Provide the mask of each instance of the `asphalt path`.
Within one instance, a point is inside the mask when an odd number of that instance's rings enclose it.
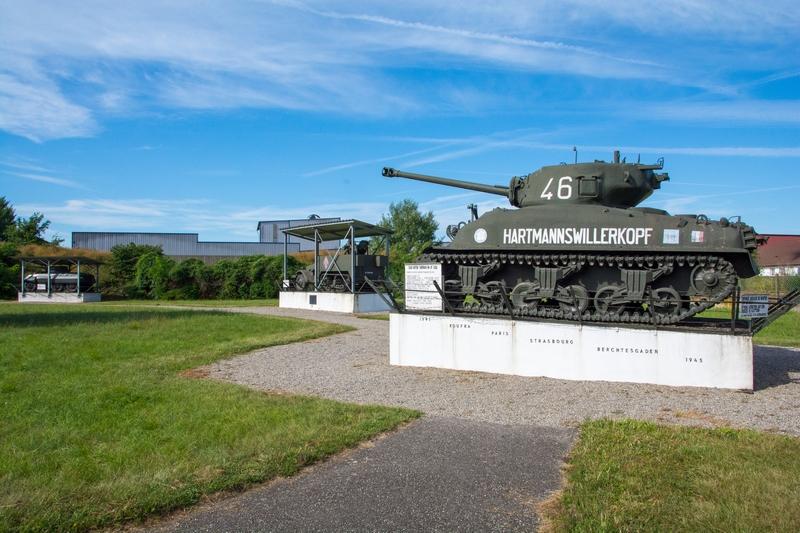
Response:
[[[425,417],[401,429],[312,467],[293,477],[280,479],[221,501],[196,507],[150,529],[159,532],[294,531],[532,531],[537,527],[536,504],[559,486],[561,460],[576,434],[574,429],[495,424],[455,418]]]

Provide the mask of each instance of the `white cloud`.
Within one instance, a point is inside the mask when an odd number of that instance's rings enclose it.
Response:
[[[541,141],[549,137],[564,136],[562,131],[543,132],[517,131],[502,131],[480,136],[470,136],[461,138],[401,137],[388,137],[380,139],[390,142],[416,142],[432,145],[433,154],[425,157],[408,160],[397,163],[404,168],[412,168],[440,162],[459,159],[487,152],[508,149],[550,150],[569,154],[575,145],[545,142]],[[800,146],[777,147],[769,146],[650,146],[624,145],[578,145],[579,154],[585,152],[598,152],[611,154],[615,150],[619,150],[624,154],[667,155],[672,154],[681,155],[720,157],[758,157],[769,158],[800,157]],[[400,159],[404,156],[398,156],[394,159]]]
[[[727,84],[728,73],[742,70],[778,72],[761,77],[764,83],[792,75],[800,18],[793,2],[778,0],[767,4],[753,1],[697,2],[693,0],[628,2],[619,0],[599,3],[580,0],[562,2],[518,1],[459,3],[441,1],[375,2],[362,5],[343,2],[259,2],[237,1],[218,3],[140,1],[111,3],[88,0],[80,3],[50,2],[18,2],[4,8],[0,36],[0,128],[36,141],[94,134],[103,118],[155,108],[215,110],[247,107],[287,109],[366,116],[478,111],[491,103],[510,100],[481,87],[462,86],[434,77],[421,84],[405,82],[396,73],[409,68],[433,69],[442,73],[455,69],[510,72],[655,82],[736,94],[747,87]],[[663,109],[662,118],[685,116],[727,117],[733,111],[697,103],[697,109]],[[748,120],[787,122],[786,114],[776,107],[765,113],[738,110]],[[739,54],[735,43],[755,40],[771,44]],[[526,106],[535,96],[520,95],[516,106]],[[725,46],[708,47],[711,34]]]
[[[52,80],[35,77],[27,80],[0,73],[0,129],[12,132],[38,142],[61,137],[77,137],[88,136],[96,132],[98,128],[88,109],[67,100]]]
[[[326,174],[365,165],[379,163],[426,153],[440,149],[440,146],[434,146],[434,147],[411,151],[396,155],[370,159],[349,162],[335,165],[312,171],[303,174],[303,176],[309,177]]]
[[[7,175],[17,178],[62,186],[71,188],[84,189],[84,186],[72,180],[54,176],[55,172],[39,165],[34,162],[23,160],[0,160],[0,175]]]
[[[800,100],[778,100],[774,101],[754,100],[730,101],[679,102],[653,105],[643,112],[639,111],[634,112],[637,116],[676,121],[694,121],[735,123],[739,122],[756,123],[768,123],[794,125],[800,125]]]
[[[83,188],[83,186],[74,181],[42,174],[37,174],[21,172],[10,172],[6,171],[5,174],[6,174],[29,180],[52,184],[73,188]]]

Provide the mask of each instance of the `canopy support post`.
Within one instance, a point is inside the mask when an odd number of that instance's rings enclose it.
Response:
[[[356,264],[356,246],[355,241],[354,228],[352,224],[351,224],[348,231],[350,238],[351,261],[350,268],[350,275],[351,293],[354,294],[356,293],[356,280],[355,276]]]
[[[283,266],[283,276],[282,280],[287,280],[287,265],[288,257],[287,259],[288,253],[288,235],[284,232],[284,243]],[[284,281],[282,281],[282,286],[284,285]]]

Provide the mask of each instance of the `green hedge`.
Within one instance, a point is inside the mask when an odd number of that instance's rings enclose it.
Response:
[[[178,262],[164,255],[160,248],[147,247],[131,244],[112,248],[112,265],[106,285],[110,295],[132,298],[162,299],[252,299],[277,297],[279,284],[282,277],[283,256],[245,256],[240,258],[223,260],[213,265],[208,265],[197,259],[189,259]],[[288,257],[289,277],[305,265],[293,257]]]

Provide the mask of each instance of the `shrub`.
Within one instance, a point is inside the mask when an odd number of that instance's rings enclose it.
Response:
[[[5,299],[15,298],[18,290],[20,273],[19,268],[19,262],[15,257],[17,253],[17,249],[12,243],[0,242],[0,298]]]
[[[166,257],[160,252],[151,252],[140,257],[136,264],[135,275],[135,286],[139,293],[149,298],[158,299],[165,298],[169,290],[174,288],[169,286],[170,274],[176,263],[171,259]]]
[[[138,262],[144,256],[150,254],[164,256],[161,246],[141,245],[131,243],[126,245],[117,245],[111,248],[111,255],[106,266],[107,274],[102,284],[103,292],[108,295],[132,298],[145,296],[139,290],[135,281]]]

